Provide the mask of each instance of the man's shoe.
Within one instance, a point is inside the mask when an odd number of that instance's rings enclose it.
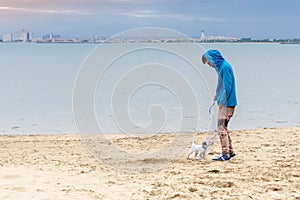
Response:
[[[230,159],[235,157],[237,155],[234,153],[230,153]]]
[[[214,161],[226,161],[230,160],[231,157],[229,157],[223,154],[222,153],[219,157],[211,159]]]

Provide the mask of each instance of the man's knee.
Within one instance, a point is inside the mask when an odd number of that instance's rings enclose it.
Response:
[[[229,136],[228,135],[227,131],[219,130],[218,133],[218,135],[222,138]]]
[[[224,127],[225,126],[226,118],[220,118],[222,119],[218,119],[218,127]]]

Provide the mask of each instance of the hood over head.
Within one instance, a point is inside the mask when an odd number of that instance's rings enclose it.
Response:
[[[212,64],[214,68],[219,69],[219,68],[223,63],[225,60],[222,56],[220,52],[217,50],[208,50],[203,56]]]

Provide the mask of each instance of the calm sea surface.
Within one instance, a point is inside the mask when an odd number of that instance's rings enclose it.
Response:
[[[45,134],[78,133],[73,119],[72,102],[72,95],[74,82],[81,65],[96,45],[92,44],[41,44],[19,43],[0,43],[0,88],[1,92],[0,105],[0,134]],[[238,104],[235,115],[230,124],[230,129],[250,129],[266,127],[300,126],[300,65],[300,45],[264,44],[203,44],[203,49],[219,49],[230,64],[233,66],[237,82]],[[159,120],[164,121],[162,131],[167,132],[178,130],[182,115],[181,111],[191,106],[183,101],[172,91],[172,85],[155,84],[145,85],[137,85],[135,91],[130,95],[130,99],[126,99],[128,96],[124,90],[124,98],[118,98],[112,102],[112,96],[119,80],[125,77],[125,81],[121,83],[126,86],[126,75],[138,66],[138,61],[145,64],[141,67],[146,67],[152,63],[157,74],[161,74],[159,69],[167,65],[173,66],[175,71],[182,75],[183,79],[189,82],[201,104],[199,113],[207,113],[211,102],[210,98],[214,90],[205,91],[203,79],[210,79],[206,82],[212,89],[216,86],[211,82],[215,77],[215,72],[200,63],[201,52],[196,52],[197,48],[190,44],[163,44],[170,47],[176,45],[192,56],[195,62],[199,62],[199,67],[205,67],[210,77],[206,74],[198,80],[199,76],[190,69],[182,69],[184,63],[163,52],[153,51],[140,51],[130,55],[122,57],[113,63],[101,80],[99,78],[99,85],[104,85],[105,87],[98,86],[95,90],[95,110],[99,122],[105,132],[120,132],[122,122],[127,123],[122,114],[118,118],[121,122],[117,125],[115,117],[119,111],[111,111],[111,107],[128,102],[126,111],[137,126],[147,127],[151,121],[151,113],[149,109],[159,105],[164,111],[161,116],[154,116]],[[120,45],[114,44],[107,44],[107,54],[114,51]],[[146,79],[150,73],[140,73],[139,78]],[[203,119],[200,123],[205,123],[206,116],[200,114]],[[171,75],[166,76],[166,80],[170,80]],[[133,77],[128,76],[129,84]],[[197,116],[184,116],[193,119]],[[176,78],[172,81],[176,85]]]

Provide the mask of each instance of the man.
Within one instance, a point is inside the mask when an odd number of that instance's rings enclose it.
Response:
[[[233,115],[236,104],[237,106],[236,91],[235,80],[233,70],[230,64],[222,57],[221,53],[217,50],[209,50],[204,54],[202,56],[202,60],[203,64],[207,64],[211,67],[215,69],[218,75],[218,82],[216,92],[214,99],[217,103],[219,107],[218,118],[218,133],[220,137],[220,141],[222,149],[222,154],[218,157],[213,159],[213,161],[224,161],[229,160],[235,156],[234,149],[233,151],[232,141],[228,129],[228,124],[230,119]]]

